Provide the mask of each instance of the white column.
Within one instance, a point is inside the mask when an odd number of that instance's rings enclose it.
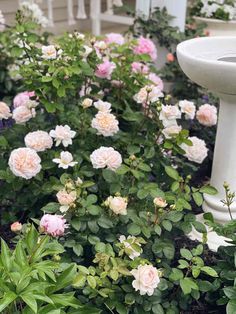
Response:
[[[107,9],[104,13],[106,14],[113,15],[114,14],[113,7],[113,0],[108,0],[106,1]]]
[[[101,11],[101,0],[90,0],[90,15],[92,22],[92,34],[97,36],[101,34],[101,21],[100,17]]]
[[[183,32],[185,28],[186,12],[187,4],[187,0],[152,0],[152,8],[159,7],[161,8],[166,7],[169,14],[173,16],[174,18],[170,23],[171,26],[175,26],[179,27],[180,31]]]
[[[202,209],[206,212],[212,212],[214,219],[220,223],[224,223],[230,220],[230,216],[226,207],[222,204],[221,200],[225,198],[225,192],[223,186],[224,180],[230,185],[230,189],[236,192],[236,166],[235,168],[236,153],[236,95],[219,95],[221,99],[216,139],[214,152],[214,156],[211,179],[211,185],[215,187],[218,191],[218,195],[204,195],[205,202]],[[232,216],[236,220],[236,202],[234,202],[231,207]]]
[[[68,23],[69,25],[73,25],[77,23],[76,22],[74,18],[73,5],[73,0],[67,0],[67,5],[68,19]]]
[[[77,15],[77,19],[86,19],[87,17],[86,13],[84,0],[78,0],[78,8]]]
[[[52,27],[54,26],[53,9],[53,5],[52,4],[53,0],[47,0],[48,14],[48,16],[49,26]]]
[[[147,20],[149,18],[150,14],[151,4],[151,0],[145,0],[147,1],[140,0],[136,0],[136,5],[135,12],[136,10],[136,15],[141,17],[145,20]]]

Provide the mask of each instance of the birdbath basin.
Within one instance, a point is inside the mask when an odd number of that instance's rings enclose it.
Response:
[[[222,204],[221,200],[225,198],[223,184],[225,180],[229,184],[232,191],[236,191],[236,37],[205,37],[188,40],[181,43],[177,46],[177,55],[179,63],[183,71],[191,80],[204,87],[219,96],[220,100],[220,107],[212,171],[211,184],[218,189],[218,194],[213,196],[209,195],[204,195],[204,203],[203,208],[204,212],[211,212],[216,221],[220,223],[224,223],[230,220],[230,216],[226,207]],[[226,238],[220,237],[215,233],[209,230],[208,235],[208,244],[211,249],[216,250],[219,245],[227,245]],[[200,239],[203,237],[194,229],[189,237],[196,239]],[[233,219],[236,219],[236,202],[234,202],[231,207]],[[196,218],[203,222],[202,214]]]

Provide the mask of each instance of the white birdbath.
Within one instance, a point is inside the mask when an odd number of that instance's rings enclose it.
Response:
[[[218,189],[218,194],[213,196],[209,195],[204,195],[205,201],[203,207],[204,212],[211,212],[216,221],[222,224],[230,220],[230,217],[227,208],[223,206],[221,200],[225,198],[223,185],[224,181],[230,184],[231,191],[236,191],[236,37],[208,37],[206,38],[198,38],[185,41],[181,43],[177,46],[177,55],[179,63],[183,71],[191,80],[208,89],[220,97],[220,108],[212,172],[211,184]],[[226,238],[218,236],[215,232],[208,230],[208,245],[212,250],[216,250],[221,245],[227,245]],[[190,235],[191,238],[201,240],[203,235],[194,230]],[[234,202],[231,207],[233,218],[236,219],[236,202]],[[202,214],[197,216],[198,221],[204,221]]]

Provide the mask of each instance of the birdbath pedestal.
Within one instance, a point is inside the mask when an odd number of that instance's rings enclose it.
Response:
[[[210,212],[216,221],[223,224],[231,220],[228,210],[221,201],[225,196],[223,185],[224,181],[228,183],[232,191],[236,191],[236,37],[205,37],[187,40],[181,43],[177,46],[177,55],[180,66],[185,74],[193,81],[219,96],[220,100],[220,107],[212,170],[211,183],[219,192],[215,195],[204,195],[204,203],[203,208],[204,212]],[[207,236],[209,248],[215,251],[221,245],[229,245],[224,237],[219,236],[208,228],[208,232]],[[189,236],[193,239],[201,240],[203,236],[194,229]],[[236,220],[236,201],[231,205],[232,216]],[[204,222],[203,215],[197,215],[197,220]]]

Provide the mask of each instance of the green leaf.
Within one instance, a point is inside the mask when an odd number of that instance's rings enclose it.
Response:
[[[180,286],[184,294],[190,294],[192,290],[198,290],[198,287],[196,283],[190,278],[184,278],[180,280]]]
[[[133,223],[132,223],[128,225],[127,230],[130,235],[136,236],[140,234],[141,232],[141,228],[137,225]]]
[[[9,271],[10,271],[11,267],[11,252],[6,243],[2,238],[1,241],[1,260],[4,267]]]
[[[226,307],[226,313],[229,314],[235,314],[236,312],[236,299],[233,299],[229,301]]]
[[[81,226],[81,222],[79,218],[74,218],[71,220],[71,224],[73,228],[77,231],[80,231]]]
[[[182,257],[188,260],[191,260],[193,256],[192,254],[188,249],[182,248],[181,250],[180,248],[180,253]]]
[[[178,172],[173,168],[169,166],[166,166],[165,169],[165,171],[169,177],[170,177],[177,181],[180,179]]]
[[[216,195],[218,193],[217,189],[209,185],[207,186],[205,186],[201,187],[199,191],[202,193],[205,193],[211,195]]]
[[[0,300],[0,312],[1,312],[17,298],[17,296],[14,292],[10,291],[9,291],[7,292],[6,292]]]
[[[89,285],[92,289],[95,289],[96,287],[96,281],[94,277],[92,276],[88,276],[87,279],[87,281]]]
[[[48,213],[55,213],[59,210],[60,206],[60,204],[55,202],[51,202],[49,203],[43,207],[42,206],[41,211]]]
[[[81,256],[83,253],[83,247],[78,243],[77,243],[73,246],[73,250],[74,252],[77,256]]]
[[[168,231],[171,231],[172,229],[172,225],[170,221],[168,220],[163,220],[162,223],[162,225],[164,228],[165,229]]]
[[[183,278],[183,272],[180,270],[176,268],[172,268],[171,272],[169,276],[169,279],[174,282],[175,281],[177,281]]]
[[[76,275],[76,270],[77,268],[76,264],[72,264],[67,268],[58,276],[56,286],[52,288],[52,292],[55,292],[67,287],[71,285]]]
[[[196,192],[192,194],[194,200],[196,204],[196,205],[201,206],[203,202],[203,198],[201,193],[197,192]]]
[[[26,238],[26,242],[27,248],[29,252],[29,254],[33,253],[33,251],[36,246],[38,242],[38,233],[33,224],[32,224],[30,229],[27,233]]]
[[[216,271],[212,268],[208,266],[203,266],[201,269],[201,271],[205,272],[207,274],[212,277],[218,277],[218,275]]]
[[[113,222],[108,218],[104,216],[102,217],[100,217],[97,222],[98,222],[98,225],[105,229],[108,229],[113,227]]]
[[[20,296],[25,303],[32,309],[34,313],[37,313],[37,310],[38,308],[36,300],[32,294],[21,294]]]

